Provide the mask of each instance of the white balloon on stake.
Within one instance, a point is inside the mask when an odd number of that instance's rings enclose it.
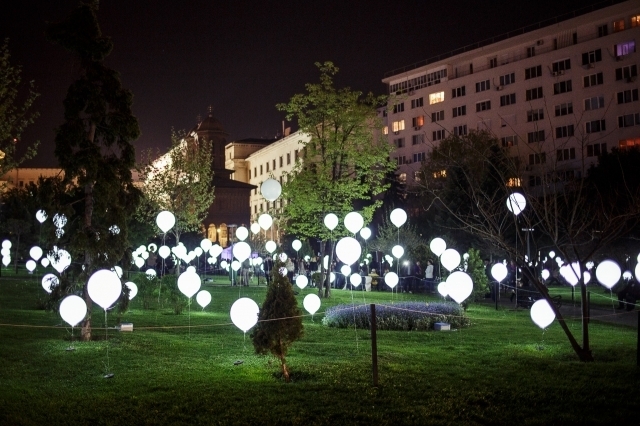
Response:
[[[391,289],[395,288],[399,281],[399,279],[398,275],[394,272],[388,272],[384,277],[385,284],[389,286]]]
[[[253,234],[257,234],[259,233],[261,228],[259,224],[260,223],[255,222],[251,224],[250,229]]]
[[[550,274],[549,270],[545,269],[544,268],[541,272],[541,275],[542,279],[546,281],[550,276]]]
[[[51,253],[47,254],[47,258],[48,258],[52,266],[61,274],[71,263],[71,257],[69,253],[64,249],[60,249],[56,246],[54,246]]]
[[[211,241],[207,238],[201,239],[200,246],[204,252],[208,252],[212,246],[213,245]]]
[[[365,241],[369,239],[371,236],[371,230],[367,227],[365,227],[360,230],[360,235]]]
[[[344,221],[345,226],[351,233],[355,234],[363,228],[364,224],[364,220],[361,214],[357,212],[350,212],[345,216]]]
[[[300,240],[296,239],[292,241],[292,248],[297,252],[299,251],[302,246],[302,242]]]
[[[42,224],[44,222],[45,222],[48,217],[47,213],[43,210],[41,209],[36,212],[36,218],[38,221],[38,222]]]
[[[175,217],[173,213],[169,211],[161,211],[156,218],[156,225],[160,228],[162,232],[166,234],[170,229],[172,229],[175,224]]]
[[[10,264],[11,260],[10,256],[3,256],[2,258],[2,262],[5,267],[6,267]]]
[[[404,210],[400,208],[395,208],[390,214],[390,219],[393,224],[398,228],[399,228],[406,222],[407,218],[407,214]]]
[[[622,272],[619,265],[615,261],[611,260],[604,260],[597,266],[596,271],[596,277],[599,282],[604,286],[610,290],[620,279]]]
[[[42,257],[43,253],[42,249],[38,246],[33,246],[30,250],[30,256],[36,261],[37,261]]]
[[[433,239],[430,244],[430,249],[436,256],[440,257],[442,254],[446,249],[446,243],[443,239],[438,237]]]
[[[490,271],[493,278],[499,283],[503,281],[507,276],[508,275],[508,271],[505,265],[501,263],[497,263],[492,266],[491,271]]]
[[[354,263],[360,258],[361,252],[361,247],[359,243],[355,238],[349,237],[345,237],[340,239],[336,245],[335,249],[338,259],[348,265],[352,265]]]
[[[546,329],[555,319],[555,314],[546,299],[539,299],[531,306],[530,310],[530,314],[532,321],[542,329]]]
[[[271,227],[273,222],[273,219],[269,214],[265,213],[261,215],[260,215],[258,219],[259,226],[264,230],[266,231],[267,230]]]
[[[35,261],[31,259],[27,261],[25,265],[26,269],[31,273],[32,272],[35,270],[37,265]]]
[[[448,294],[447,283],[445,282],[440,282],[437,287],[437,290],[439,294],[443,297],[446,297]]]
[[[242,226],[241,226],[236,229],[236,237],[237,237],[239,241],[243,241],[248,237],[249,233],[248,229],[246,227]]]
[[[313,315],[317,312],[321,305],[321,300],[316,294],[312,293],[306,296],[303,300],[303,305],[305,309],[308,312],[312,315],[312,319],[313,319]]]
[[[506,202],[507,207],[510,212],[517,216],[525,209],[526,205],[526,201],[525,196],[517,192],[510,194]]]
[[[345,277],[350,275],[351,273],[351,267],[348,265],[343,265],[340,270],[340,271]]]
[[[49,274],[44,275],[41,282],[43,288],[47,293],[51,293],[54,287],[58,285],[59,285],[59,280],[57,276],[53,274],[49,273]]]
[[[125,286],[129,289],[129,300],[132,300],[138,293],[138,288],[136,284],[130,281],[129,282],[125,282]]]
[[[208,306],[212,299],[212,297],[210,293],[206,290],[202,290],[197,293],[196,298],[197,303],[201,306],[203,310]]]
[[[87,292],[92,300],[106,311],[110,307],[115,303],[122,293],[122,284],[116,273],[107,269],[101,269],[92,274],[87,283]]]
[[[10,240],[6,239],[2,241],[2,249],[10,249],[12,246],[12,244]]]
[[[232,251],[234,256],[239,262],[243,262],[248,259],[251,254],[251,249],[248,243],[242,241],[233,245]]]
[[[65,298],[61,303],[59,309],[60,314],[63,320],[71,326],[71,327],[75,327],[79,322],[83,320],[86,315],[87,311],[87,307],[85,301],[80,297],[76,295],[70,295]]]
[[[191,298],[195,294],[197,293],[201,286],[201,280],[198,274],[192,271],[186,271],[182,273],[178,279],[178,288],[187,298]]]
[[[404,254],[404,249],[403,247],[399,245],[395,245],[392,249],[392,253],[393,255],[396,259],[400,259]]]
[[[268,201],[272,202],[276,200],[280,197],[282,189],[280,184],[276,179],[269,178],[262,183],[261,188],[261,193],[264,198]]]
[[[452,271],[460,265],[461,259],[459,252],[453,248],[449,248],[442,253],[440,257],[442,265],[449,271]]]
[[[304,289],[308,284],[308,278],[304,275],[298,275],[295,280],[296,285],[301,289]]]
[[[355,274],[351,274],[349,278],[350,282],[354,287],[358,287],[361,283],[362,282],[362,278],[359,274],[353,273]]]
[[[456,303],[460,304],[470,296],[473,290],[473,283],[471,277],[467,273],[460,271],[455,271],[449,275],[446,281],[448,294]]]
[[[328,213],[324,218],[324,225],[331,231],[333,231],[337,226],[339,222],[338,216],[333,213]]]
[[[45,268],[49,266],[50,264],[50,262],[48,258],[44,257],[40,259],[40,261],[41,265]]]
[[[244,297],[239,299],[234,302],[230,310],[230,316],[233,323],[241,330],[245,333],[255,325],[258,321],[259,307],[256,302],[249,298]]]

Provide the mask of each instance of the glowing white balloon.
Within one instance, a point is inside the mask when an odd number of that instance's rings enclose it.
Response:
[[[392,249],[392,253],[394,257],[398,259],[402,257],[404,254],[404,249],[403,247],[399,245],[395,245]]]
[[[81,321],[85,318],[87,311],[87,307],[85,301],[81,297],[74,295],[70,295],[65,298],[61,303],[59,309],[60,314],[63,320],[68,323],[72,327],[74,327]]]
[[[187,267],[186,270],[188,272],[196,273],[197,272],[195,266],[191,265]]]
[[[335,280],[336,276],[334,272],[330,272],[330,283],[333,283]]]
[[[279,257],[280,261],[284,263],[288,258],[287,254],[283,252],[284,253],[280,253],[278,257]]]
[[[500,283],[501,282],[505,279],[508,274],[508,271],[505,265],[501,263],[497,263],[492,266],[491,270],[491,274],[494,279]]]
[[[204,252],[208,252],[210,248],[211,248],[213,244],[212,243],[208,238],[201,239],[200,246]]]
[[[442,264],[448,271],[452,271],[460,265],[461,259],[459,252],[453,248],[449,248],[444,251],[441,255],[441,260]]]
[[[437,289],[438,293],[443,297],[446,297],[448,294],[447,284],[446,282],[442,282],[438,284]]]
[[[138,293],[138,288],[136,284],[130,281],[129,282],[125,282],[125,286],[129,289],[129,300],[132,300]]]
[[[354,287],[358,287],[361,283],[362,281],[362,277],[358,274],[353,273],[349,278],[350,282]]]
[[[508,198],[506,202],[507,207],[514,215],[518,215],[525,209],[526,205],[526,200],[524,196],[520,193],[511,193]]]
[[[596,277],[599,282],[607,288],[610,289],[620,280],[622,270],[621,272],[620,266],[612,260],[604,260],[597,266],[596,271]]]
[[[270,240],[266,242],[265,246],[266,250],[270,253],[272,253],[276,250],[277,246],[275,242],[271,240]]]
[[[352,265],[354,263],[360,258],[361,254],[361,247],[359,243],[355,238],[349,237],[344,237],[338,241],[335,248],[336,254],[339,260],[348,265]]]
[[[114,235],[118,235],[120,232],[120,228],[116,225],[112,225],[109,229],[110,233]]]
[[[150,268],[145,271],[145,274],[148,280],[153,280],[157,275],[155,269]]]
[[[292,241],[292,247],[296,252],[299,251],[302,246],[302,242],[300,240],[296,239]]]
[[[71,257],[69,253],[64,249],[60,249],[56,246],[54,246],[51,253],[47,254],[47,258],[48,258],[52,266],[61,274],[71,263]]]
[[[635,276],[637,281],[640,282],[640,263],[638,263],[635,268],[634,273],[635,271]]]
[[[303,300],[303,305],[305,309],[308,312],[312,315],[313,315],[317,312],[321,305],[321,300],[316,294],[312,293],[306,296]]]
[[[260,232],[260,227],[259,223],[255,222],[251,224],[250,229],[253,234],[256,234]]]
[[[32,272],[34,271],[37,265],[35,261],[31,259],[27,261],[25,265],[26,269],[30,272]]]
[[[365,227],[360,230],[360,235],[365,241],[369,239],[371,236],[371,230],[367,227]]]
[[[35,246],[30,249],[30,256],[36,261],[37,261],[42,257],[43,253],[42,249],[40,247],[36,246]]]
[[[295,280],[295,284],[301,289],[304,289],[308,284],[308,278],[304,275],[298,275]]]
[[[361,214],[357,212],[350,212],[345,216],[344,221],[345,226],[351,233],[355,234],[363,228],[364,224],[364,220]]]
[[[233,260],[231,264],[231,268],[236,272],[241,268],[241,263],[239,261],[235,260]],[[286,271],[286,268],[285,269]]]
[[[546,299],[539,299],[531,306],[530,313],[531,318],[534,323],[542,329],[546,328],[553,322],[555,318],[555,314]]]
[[[541,275],[543,280],[547,280],[550,276],[550,274],[549,270],[545,269],[544,268],[541,272]]]
[[[145,251],[146,252],[142,252],[140,256],[141,256],[142,259],[147,260],[149,257],[149,253]]]
[[[268,201],[272,202],[279,198],[281,194],[282,189],[280,184],[276,179],[269,178],[262,183],[261,188],[261,193],[264,198]]]
[[[203,251],[201,247],[196,247],[193,251],[197,257],[201,256],[203,253]]]
[[[147,250],[152,253],[153,253],[157,252],[158,248],[158,246],[154,243],[150,243],[149,245],[148,243]]]
[[[47,293],[51,293],[54,287],[59,285],[59,280],[57,276],[53,274],[47,274],[43,276],[41,283],[43,288]]]
[[[167,233],[171,229],[172,229],[175,224],[175,217],[173,213],[169,211],[161,211],[156,218],[156,223],[163,233]]]
[[[250,329],[258,322],[259,307],[254,300],[245,297],[239,299],[234,302],[230,310],[230,316],[233,323],[241,330],[246,333]]]
[[[63,214],[55,214],[53,218],[53,222],[55,226],[59,229],[63,228],[66,225],[67,221],[67,217]]]
[[[560,269],[560,273],[570,285],[574,286],[578,283],[581,271],[580,270],[580,266],[578,262],[573,262],[575,263],[563,265]]]
[[[470,296],[473,290],[473,283],[471,277],[467,273],[460,271],[455,271],[449,275],[446,281],[448,294],[453,300],[460,304]]]
[[[225,260],[223,260],[220,262],[220,266],[223,268],[227,268],[228,264],[229,263]]]
[[[430,245],[430,249],[436,256],[440,257],[440,256],[446,249],[446,242],[441,238],[435,238],[431,241]]]
[[[331,231],[333,231],[336,227],[338,225],[339,221],[338,217],[333,213],[328,213],[324,218],[324,225]]]
[[[41,223],[45,222],[48,217],[47,213],[43,210],[41,209],[36,212],[36,219]]]
[[[211,294],[206,290],[202,290],[197,293],[196,298],[197,303],[204,309],[211,302],[212,298]]]
[[[242,241],[233,245],[232,251],[234,256],[238,261],[243,262],[248,259],[251,254],[251,249],[248,243]]]
[[[550,251],[549,254],[549,256],[552,260],[556,255],[556,253],[554,251]]]
[[[134,260],[135,265],[139,268],[142,268],[145,264],[145,260],[139,257],[136,257]]]
[[[0,254],[3,256],[10,256],[11,250],[10,252],[10,248],[3,248],[0,250]]]
[[[122,284],[116,273],[107,269],[101,269],[92,274],[87,283],[87,291],[91,299],[97,304],[106,310],[117,301],[122,292]]]
[[[407,214],[404,210],[400,208],[395,208],[390,214],[390,219],[393,224],[398,228],[400,227],[406,222],[407,218]]]
[[[194,272],[188,271],[183,272],[178,279],[178,288],[187,298],[191,298],[200,289],[201,285],[201,280],[198,274]]]
[[[209,251],[210,255],[215,258],[216,257],[220,255],[222,253],[223,249],[220,245],[216,244],[214,244]]]
[[[590,272],[586,271],[584,271],[583,274],[583,282],[586,284],[588,284],[591,279],[591,275]]]
[[[348,276],[351,274],[351,270],[350,266],[346,265],[343,265],[340,270],[340,271],[344,276]]]
[[[41,265],[46,268],[47,267],[50,265],[50,262],[48,258],[44,257],[40,260]]]
[[[116,265],[112,270],[113,271],[117,274],[119,278],[122,278],[123,272],[122,268],[120,266]]]
[[[2,249],[10,249],[12,246],[12,244],[10,240],[3,240],[2,245]]]
[[[384,277],[385,282],[389,287],[393,289],[398,284],[399,280],[399,278],[397,274],[393,272],[388,272]]]
[[[260,215],[258,219],[259,226],[264,230],[266,231],[267,230],[271,227],[273,222],[273,219],[269,214],[265,213],[261,215]]]
[[[5,267],[9,265],[11,261],[11,258],[8,256],[3,256],[2,258],[2,262]]]
[[[241,226],[236,229],[236,237],[237,237],[239,241],[243,241],[248,237],[249,233],[248,229],[246,227],[242,226]]]

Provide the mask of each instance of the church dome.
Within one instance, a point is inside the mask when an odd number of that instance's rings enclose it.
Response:
[[[209,109],[208,116],[203,119],[196,128],[196,132],[201,133],[209,132],[222,133],[226,133],[224,128],[221,122],[215,118],[212,111],[212,107],[210,105]]]

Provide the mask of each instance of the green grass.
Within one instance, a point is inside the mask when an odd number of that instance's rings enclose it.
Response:
[[[613,424],[638,418],[640,371],[636,366],[636,329],[593,322],[590,326],[595,363],[578,362],[557,322],[544,332],[531,323],[528,310],[497,310],[491,305],[472,305],[468,311],[472,326],[452,332],[378,332],[379,388],[372,388],[370,331],[322,327],[322,313],[304,317],[305,336],[293,345],[288,356],[293,382],[288,385],[281,380],[276,359],[254,355],[251,341],[229,321],[229,307],[238,296],[249,296],[261,305],[266,287],[229,287],[224,279],[204,287],[212,293],[213,301],[204,311],[192,303],[191,314],[173,315],[170,305],[144,310],[137,299],[119,321],[134,323],[133,334],[108,330],[108,341],[104,341],[104,315],[100,308],[93,310],[94,342],[73,342],[76,350],[68,353],[70,331],[57,314],[35,309],[44,294],[37,278],[6,279],[4,269],[0,285],[0,425],[114,424],[182,425],[213,424],[369,425],[426,424],[486,425]],[[389,303],[402,300],[437,300],[431,296],[365,292],[366,303]],[[332,299],[323,301],[321,311],[329,305],[351,302],[351,293],[334,289]],[[580,322],[568,323],[576,335],[580,337]],[[353,292],[354,302],[363,303],[363,292]],[[116,314],[108,313],[109,327],[116,325]],[[314,289],[306,289],[297,296],[301,307],[303,297]],[[103,379],[104,372],[113,372],[116,377]]]

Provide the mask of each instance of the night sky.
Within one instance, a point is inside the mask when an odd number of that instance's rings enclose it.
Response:
[[[377,1],[244,1],[102,0],[98,14],[103,34],[112,37],[115,46],[106,63],[120,73],[123,85],[134,93],[133,111],[139,120],[142,135],[135,145],[139,152],[150,147],[167,149],[171,128],[190,129],[195,125],[197,115],[206,115],[209,104],[230,135],[228,140],[275,136],[281,128],[284,115],[275,109],[275,104],[287,101],[293,94],[304,92],[304,83],[317,81],[318,75],[313,62],[332,60],[340,69],[336,84],[381,95],[385,89],[381,81],[385,72],[593,4],[601,3],[596,0],[478,1]],[[0,39],[8,38],[13,62],[22,65],[24,80],[35,80],[40,95],[35,108],[42,114],[23,136],[23,143],[41,140],[38,157],[24,165],[32,167],[56,166],[53,150],[54,129],[64,121],[62,103],[69,85],[77,77],[77,65],[65,50],[46,41],[44,35],[46,22],[61,20],[76,6],[77,0],[5,0],[0,3]]]

